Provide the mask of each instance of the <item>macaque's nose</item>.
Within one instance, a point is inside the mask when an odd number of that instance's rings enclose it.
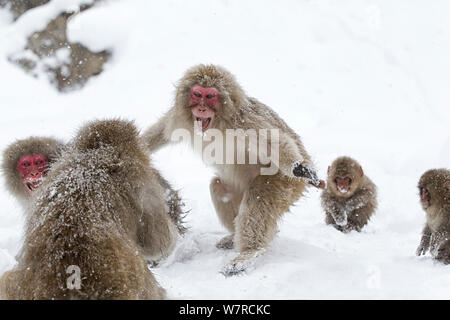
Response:
[[[34,178],[36,178],[40,176],[40,172],[38,170],[34,170],[30,172],[30,176]]]
[[[203,113],[207,111],[207,109],[204,105],[203,107],[203,100],[202,98],[202,102],[198,109],[199,112]]]

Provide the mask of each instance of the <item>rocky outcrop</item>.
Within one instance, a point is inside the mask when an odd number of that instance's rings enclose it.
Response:
[[[80,43],[73,43],[68,41],[67,36],[67,24],[69,19],[80,12],[90,9],[93,5],[84,5],[76,12],[63,12],[49,22],[45,29],[35,32],[28,37],[27,44],[23,51],[14,54],[9,57],[10,61],[19,65],[27,72],[34,76],[39,76],[43,73],[48,75],[50,81],[62,92],[82,88],[90,78],[99,74],[103,71],[103,67],[110,57],[109,51],[92,52]]]
[[[29,10],[38,6],[48,3],[51,0],[0,0],[0,7],[9,7],[14,16],[15,20],[19,17],[24,13]]]

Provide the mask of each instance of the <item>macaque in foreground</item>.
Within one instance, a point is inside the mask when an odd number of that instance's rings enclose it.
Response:
[[[171,252],[178,237],[177,227],[167,213],[164,190],[160,183],[157,171],[153,169],[133,123],[119,120],[92,121],[81,129],[49,172],[47,177],[36,191],[35,199],[27,217],[24,244],[18,256],[18,265],[0,278],[0,297],[7,299],[163,299],[166,291],[160,287],[147,266],[144,256],[155,259],[166,256]],[[78,277],[74,279],[72,274],[78,270]]]
[[[426,223],[422,235],[421,241],[416,253],[418,256],[423,255],[429,250],[433,258],[446,264],[450,264],[450,171],[445,169],[434,169],[426,172],[421,177],[418,185],[421,205],[426,213]]]
[[[272,109],[255,99],[246,95],[231,73],[221,67],[213,65],[198,65],[188,70],[179,82],[177,86],[174,106],[155,124],[144,133],[143,137],[149,151],[153,152],[171,142],[173,133],[182,129],[195,139],[199,134],[204,137],[219,132],[225,136],[227,129],[257,130],[262,129],[276,129],[279,134],[279,140],[275,142],[258,136],[253,146],[265,139],[269,146],[279,142],[279,162],[264,163],[259,154],[256,163],[247,162],[238,164],[235,162],[207,163],[215,167],[216,173],[210,184],[211,197],[220,220],[231,234],[220,241],[217,246],[225,249],[236,248],[240,254],[221,271],[226,275],[233,275],[244,271],[254,263],[256,258],[265,250],[277,232],[277,222],[302,195],[309,184],[324,189],[325,182],[318,179],[310,157],[307,153],[299,137]],[[234,157],[248,159],[255,156],[255,152],[252,146],[240,149],[233,146]],[[276,165],[276,170],[270,174],[261,174],[262,170]],[[248,137],[244,134],[236,137],[244,141]],[[224,151],[229,147],[226,141],[222,141]],[[202,151],[206,151],[203,139]],[[190,142],[195,147],[192,138]]]
[[[354,230],[359,232],[369,221],[377,206],[377,194],[375,184],[365,175],[361,166],[358,162],[348,157],[340,157],[334,161],[328,169],[328,175],[327,188],[322,192],[321,199],[321,203],[326,215],[326,224],[332,225],[338,230],[346,233]]]
[[[27,211],[33,200],[33,195],[47,174],[54,162],[58,160],[66,144],[56,139],[48,137],[33,137],[35,136],[16,141],[8,146],[3,153],[2,170],[5,180],[6,189],[13,195]],[[179,229],[181,235],[187,230],[182,221],[184,214],[183,210],[184,204],[177,191],[173,189],[169,182],[161,176],[159,172],[155,171],[156,181],[160,184],[164,191],[168,214]]]
[[[2,166],[2,171],[5,178],[5,185],[7,190],[18,200],[22,207],[26,208],[31,204],[33,194],[40,184],[46,175],[50,167],[58,158],[64,147],[63,143],[53,138],[45,137],[31,137],[16,141],[8,146],[3,153]]]

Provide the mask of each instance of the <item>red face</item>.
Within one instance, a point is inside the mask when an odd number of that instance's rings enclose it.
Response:
[[[190,94],[189,103],[194,119],[194,121],[198,122],[201,127],[203,132],[209,129],[212,125],[214,120],[215,114],[219,107],[219,91],[213,87],[205,88],[201,86],[197,85],[192,88]]]
[[[22,156],[19,160],[17,164],[17,169],[22,179],[22,181],[27,191],[32,194],[38,186],[42,179],[46,173],[48,164],[45,156],[41,154],[35,154],[29,155]]]
[[[431,195],[427,188],[421,187],[419,187],[420,197],[420,199],[423,209],[426,209],[425,210],[431,206]]]
[[[352,183],[352,179],[350,177],[346,176],[343,177],[339,176],[335,179],[336,186],[340,193],[345,194],[349,192],[350,191],[350,187]]]

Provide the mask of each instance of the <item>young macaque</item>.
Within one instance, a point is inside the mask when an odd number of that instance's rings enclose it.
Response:
[[[416,252],[418,256],[423,255],[429,250],[433,258],[446,264],[450,264],[450,171],[445,169],[433,169],[424,173],[420,179],[418,185],[421,205],[426,214],[426,223],[424,227],[420,244]]]
[[[168,255],[172,251],[179,236],[178,228],[167,213],[165,194],[158,172],[152,167],[136,128],[132,122],[116,120],[93,121],[82,128],[60,157],[37,190],[27,216],[24,244],[18,256],[18,263],[13,270],[6,272],[0,279],[0,296],[5,299],[163,299],[166,292],[158,284],[147,265],[146,259],[157,260]]]
[[[273,110],[256,99],[247,95],[230,72],[219,66],[211,65],[197,65],[188,70],[179,82],[177,86],[174,106],[155,124],[144,133],[143,137],[149,151],[153,152],[172,142],[172,135],[180,129],[194,139],[188,142],[195,148],[195,137],[218,133],[224,137],[231,131],[244,133],[235,138],[244,141],[249,137],[246,133],[264,130],[275,130],[279,135],[277,140],[272,141],[263,136],[254,135],[256,146],[263,142],[279,146],[278,161],[266,161],[251,147],[239,149],[235,145],[219,140],[221,150],[232,151],[232,158],[250,159],[254,155],[255,162],[244,161],[240,164],[239,161],[207,163],[215,167],[216,175],[211,181],[210,190],[212,201],[221,222],[231,233],[217,243],[217,247],[225,249],[236,248],[240,254],[222,269],[224,275],[233,275],[246,271],[265,250],[276,234],[278,221],[303,194],[308,186],[312,185],[323,189],[326,183],[318,178],[311,159],[300,138]],[[276,169],[269,174],[261,174],[268,167]],[[208,148],[203,146],[202,153]]]
[[[32,200],[32,196],[46,175],[51,165],[56,161],[64,147],[62,142],[53,138],[45,137],[30,137],[25,139],[19,140],[9,145],[3,153],[2,166],[2,172],[4,176],[6,189],[18,200],[22,207],[27,208]]]
[[[354,230],[359,232],[369,221],[377,206],[377,194],[375,184],[365,175],[361,166],[358,162],[351,158],[347,157],[340,157],[334,161],[328,169],[328,175],[327,188],[322,192],[321,199],[321,203],[326,215],[326,224],[331,225],[340,231],[346,233]]]

